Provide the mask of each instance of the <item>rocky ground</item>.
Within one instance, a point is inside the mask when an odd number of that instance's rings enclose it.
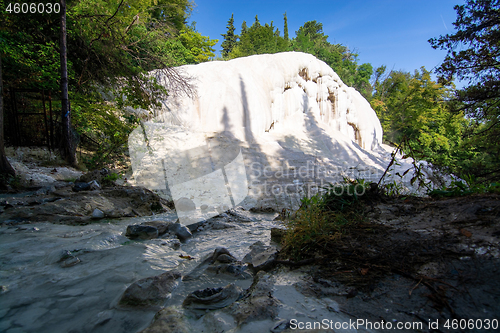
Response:
[[[339,236],[335,244],[312,257],[296,262],[280,256],[280,231],[272,230],[272,239],[252,245],[245,256],[239,257],[221,246],[205,257],[180,255],[186,261],[195,260],[196,264],[189,272],[167,271],[162,274],[140,279],[130,284],[112,307],[137,311],[146,308],[158,311],[152,322],[140,332],[269,332],[412,331],[416,332],[491,331],[499,325],[500,315],[499,241],[500,233],[500,199],[497,194],[441,199],[417,198],[382,198],[370,204],[367,220]],[[75,183],[58,181],[50,185],[32,188],[22,193],[4,192],[0,201],[0,224],[4,230],[34,228],[40,222],[75,225],[98,224],[100,220],[153,214],[171,209],[171,205],[148,190],[116,185],[83,190],[75,189]],[[183,242],[196,242],[198,235],[209,230],[222,233],[252,221],[246,211],[237,208],[186,229],[173,222],[145,223],[127,228],[122,234],[139,242],[169,235]],[[211,276],[227,281],[226,286],[194,290],[187,295],[176,294],[176,290],[197,285]],[[64,260],[70,266],[75,258],[70,252]],[[10,291],[2,287],[0,298],[8,297]],[[0,323],[10,311],[6,309],[0,313]],[[7,332],[14,332],[17,327],[5,327]],[[172,247],[178,249],[181,245],[178,240]],[[283,228],[286,222],[275,221]]]

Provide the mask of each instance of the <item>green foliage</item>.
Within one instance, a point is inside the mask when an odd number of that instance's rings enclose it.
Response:
[[[369,99],[371,94],[371,86],[369,81],[373,71],[372,65],[366,63],[358,66],[357,63],[357,54],[350,52],[347,47],[340,44],[330,44],[327,40],[328,36],[323,33],[323,24],[315,21],[307,21],[296,33],[296,37],[292,42],[292,46],[293,50],[312,54],[329,65],[347,85],[352,86],[358,90],[365,98]]]
[[[435,189],[428,192],[428,195],[432,197],[453,197],[471,195],[475,194],[496,193],[500,193],[500,183],[495,183],[485,184],[476,182],[475,177],[469,175],[469,179],[465,181],[454,181],[448,186],[446,186],[440,189]]]
[[[446,167],[456,171],[462,156],[457,155],[461,148],[462,141],[461,136],[468,121],[463,115],[450,112],[448,101],[453,92],[453,88],[449,88],[435,82],[431,79],[430,72],[423,68],[413,74],[400,71],[392,71],[384,77],[385,67],[376,69],[375,92],[371,101],[371,106],[376,112],[381,122],[384,132],[385,141],[400,143],[405,139],[415,152],[415,158],[424,159],[436,165]]]
[[[323,33],[323,24],[315,21],[308,21],[296,32],[296,36],[293,40],[289,40],[288,27],[288,19],[285,12],[284,17],[284,37],[280,36],[279,30],[273,26],[273,22],[262,25],[257,16],[252,26],[248,28],[245,21],[242,25],[239,40],[234,43],[232,37],[234,33],[233,15],[228,23],[228,33],[223,35],[226,40],[223,44],[223,58],[230,59],[265,53],[270,54],[288,51],[298,51],[311,54],[328,64],[340,77],[346,84],[355,87],[365,98],[370,99],[372,88],[369,80],[373,72],[372,66],[368,63],[357,65],[357,54],[350,52],[347,47],[340,44],[330,44],[327,40],[328,36]]]
[[[237,37],[234,32],[235,32],[234,21],[234,14],[232,14],[230,20],[228,21],[227,28],[227,33],[221,35],[225,38],[221,45],[222,49],[222,57],[227,58],[235,46],[237,41]]]
[[[498,143],[500,139],[500,58],[500,27],[498,23],[500,19],[500,0],[467,0],[464,5],[458,5],[454,7],[457,13],[457,18],[454,24],[457,32],[429,40],[433,48],[446,50],[448,52],[442,64],[437,70],[441,82],[447,83],[455,78],[468,82],[468,86],[455,92],[450,105],[454,113],[464,113],[469,120],[468,127],[463,136],[463,142],[461,150],[468,152],[468,161],[460,166],[461,171],[471,172],[486,182],[500,178],[500,147]]]
[[[218,42],[198,33],[193,25],[187,27],[186,22],[194,4],[188,0],[67,0],[67,23],[69,86],[72,111],[72,124],[80,135],[87,151],[91,145],[94,153],[84,153],[84,160],[92,168],[114,158],[127,142],[127,136],[136,124],[136,119],[124,113],[123,109],[128,106],[147,109],[158,104],[158,100],[168,94],[167,88],[148,72],[158,69],[168,76],[172,72],[166,69],[172,66],[198,63],[210,60],[214,55],[213,46]],[[0,54],[4,63],[4,82],[6,89],[17,88],[34,88],[52,91],[52,96],[58,96],[60,82],[59,29],[59,14],[54,14],[1,14],[0,19]],[[181,78],[176,77],[179,87],[186,83]],[[0,7],[4,13],[5,2],[1,2]],[[103,96],[113,96],[110,101]]]
[[[230,59],[257,54],[269,54],[281,52],[288,50],[287,46],[288,44],[286,40],[279,35],[279,30],[272,25],[274,23],[261,25],[256,16],[254,24],[243,33],[240,35],[239,40],[228,56]]]
[[[318,193],[310,198],[303,198],[301,207],[295,214],[295,218],[288,221],[287,230],[283,240],[283,248],[282,252],[296,259],[300,259],[313,256],[317,252],[321,252],[322,248],[328,247],[329,243],[337,241],[350,226],[364,220],[363,207],[359,197],[364,194],[368,186],[364,180],[360,180],[350,181],[346,180],[345,184],[339,184],[335,185],[331,184],[325,187]]]
[[[113,160],[119,159],[127,148],[128,136],[137,125],[139,121],[132,115],[126,117],[120,109],[113,103],[102,101],[100,97],[96,94],[92,95],[86,94],[73,93],[69,96],[72,101],[73,122],[78,132],[82,137],[82,141],[92,148],[93,151],[83,155],[83,162],[91,169],[95,169],[103,166]]]

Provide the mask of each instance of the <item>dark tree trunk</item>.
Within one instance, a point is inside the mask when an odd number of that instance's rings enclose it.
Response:
[[[15,172],[6,157],[4,147],[4,121],[3,98],[3,90],[2,71],[1,54],[0,57],[0,175],[3,176],[10,175],[15,176]]]
[[[60,3],[61,7],[60,14],[61,23],[60,24],[60,47],[61,69],[61,107],[62,105],[61,116],[63,133],[62,137],[63,137],[62,149],[61,153],[68,163],[73,166],[76,166],[76,149],[71,130],[71,123],[69,103],[68,92],[67,56],[67,45],[66,22],[66,0],[61,0]]]

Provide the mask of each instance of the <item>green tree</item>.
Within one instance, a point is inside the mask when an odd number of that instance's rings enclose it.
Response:
[[[221,45],[222,49],[222,54],[223,58],[227,58],[235,46],[237,41],[237,37],[234,32],[235,32],[234,21],[234,14],[232,14],[230,18],[226,27],[227,29],[227,33],[221,35],[225,38]]]
[[[247,21],[243,21],[242,25],[241,26],[241,31],[240,35],[242,35],[246,33],[248,28],[246,22]]]
[[[284,14],[284,37],[285,41],[289,42],[288,22],[286,12]]]
[[[257,54],[274,53],[286,51],[288,48],[287,43],[284,38],[279,35],[279,30],[274,27],[272,21],[271,24],[266,23],[261,25],[256,15],[255,23],[251,27],[247,29],[245,33],[241,33],[239,40],[232,52],[230,53],[229,58],[234,58],[247,56]]]
[[[384,132],[384,139],[391,142],[399,143],[406,138],[417,153],[419,157],[437,165],[456,171],[460,168],[460,158],[456,154],[462,143],[460,136],[467,122],[462,114],[454,114],[449,111],[448,101],[454,90],[432,80],[431,73],[423,67],[413,74],[401,71],[392,71],[383,78],[386,66],[376,69],[375,92],[371,101],[372,107],[376,112],[381,122]]]
[[[122,110],[127,106],[147,108],[157,104],[159,99],[178,89],[190,90],[187,81],[172,66],[209,60],[213,55],[213,45],[217,42],[200,35],[193,27],[185,25],[192,8],[191,0],[67,0],[67,57],[69,95],[73,114],[72,122],[78,133],[91,136],[97,147],[96,155],[110,156],[109,150],[117,146],[111,138],[123,138],[121,131],[129,130],[119,126],[108,126],[90,133],[82,119],[94,119],[93,125],[110,121],[123,121],[128,115]],[[59,15],[12,14],[1,14],[0,19],[0,48],[3,54],[4,66],[4,83],[7,88],[41,88],[55,92],[59,90],[60,82],[59,35]],[[169,91],[160,81],[169,77]],[[0,2],[0,9],[5,13],[5,2]],[[156,70],[154,76],[150,74],[152,70]]]
[[[500,125],[500,0],[467,0],[464,5],[458,5],[454,7],[457,13],[457,18],[454,24],[457,32],[428,40],[433,48],[447,50],[447,55],[441,65],[437,70],[441,82],[448,83],[454,78],[468,82],[468,86],[457,91],[451,104],[455,112],[464,112],[471,121],[469,129],[466,133],[464,149],[475,153],[469,167],[469,172],[484,179],[500,179]]]
[[[293,50],[312,54],[329,65],[347,85],[352,86],[358,90],[368,100],[371,96],[371,86],[369,80],[373,72],[372,66],[368,64],[357,65],[357,54],[350,52],[348,48],[340,44],[332,44],[328,42],[328,36],[323,33],[323,27],[322,23],[315,21],[308,21],[296,31],[296,36],[292,42],[292,46]]]

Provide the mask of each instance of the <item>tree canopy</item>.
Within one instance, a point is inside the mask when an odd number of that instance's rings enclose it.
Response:
[[[288,19],[285,12],[283,28],[284,36],[280,35],[279,29],[274,26],[273,22],[262,25],[256,15],[253,25],[249,29],[245,21],[243,21],[239,37],[234,34],[234,16],[232,15],[227,26],[227,33],[223,35],[228,40],[223,43],[222,57],[228,59],[266,53],[275,53],[289,51],[298,51],[312,54],[332,67],[345,83],[354,87],[369,99],[371,94],[370,78],[373,72],[372,65],[367,63],[358,65],[357,60],[357,55],[341,44],[332,44],[328,42],[328,36],[323,33],[323,24],[316,21],[308,21],[295,32],[296,36],[290,41],[288,31]]]
[[[69,93],[73,116],[73,124],[80,135],[89,135],[99,149],[107,150],[125,143],[129,131],[134,124],[134,119],[122,114],[125,106],[147,108],[156,104],[159,98],[169,93],[168,89],[158,81],[158,77],[150,76],[150,71],[158,69],[175,83],[172,87],[182,87],[187,82],[172,68],[178,65],[199,63],[211,59],[214,55],[213,46],[218,42],[201,35],[193,25],[186,25],[194,3],[189,0],[67,0],[67,36]],[[0,55],[4,63],[4,84],[6,89],[38,88],[55,92],[59,90],[60,71],[59,46],[59,16],[55,14],[13,14],[0,15]],[[131,123],[120,131],[108,132],[117,126],[105,126],[112,120],[119,121],[129,119]],[[105,156],[107,152],[99,151],[94,157]],[[88,123],[94,124],[93,130],[89,132]],[[2,2],[1,9],[4,14],[6,3]],[[117,118],[117,114],[124,115]]]
[[[454,7],[457,13],[457,18],[454,24],[457,32],[429,40],[433,48],[447,50],[447,55],[437,72],[441,82],[447,83],[455,79],[463,80],[468,84],[465,88],[456,91],[450,104],[453,111],[457,113],[464,112],[470,121],[470,125],[465,133],[464,139],[470,144],[463,149],[475,152],[474,157],[470,162],[469,172],[477,176],[487,179],[498,179],[500,175],[500,149],[498,143],[500,139],[500,0],[467,0],[464,5],[458,5]]]

